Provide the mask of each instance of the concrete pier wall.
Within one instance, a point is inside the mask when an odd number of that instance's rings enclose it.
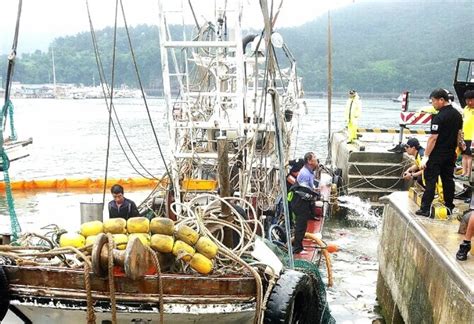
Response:
[[[377,287],[377,294],[385,319],[387,323],[463,323],[470,324],[474,323],[474,260],[469,260],[464,263],[460,263],[455,260],[454,256],[461,237],[457,232],[458,224],[454,222],[433,220],[423,217],[415,216],[414,211],[418,207],[408,199],[406,192],[398,192],[390,195],[386,200],[387,204],[384,210],[382,231],[378,254],[379,264],[379,273]]]
[[[344,183],[345,193],[358,196],[364,199],[368,199],[375,203],[382,196],[398,191],[406,189],[406,183],[401,177],[404,171],[412,162],[405,154],[388,152],[387,148],[393,147],[389,138],[391,134],[376,134],[364,135],[354,143],[347,143],[347,137],[345,132],[337,132],[332,134],[331,139],[331,153],[332,165],[342,170],[342,176]]]

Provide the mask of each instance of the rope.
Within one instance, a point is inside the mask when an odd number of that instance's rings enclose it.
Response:
[[[366,182],[373,187],[380,190],[391,189],[397,186],[403,179],[400,177],[395,183],[390,186],[386,187],[380,187],[375,185],[371,180],[367,179],[367,176],[364,176],[356,165],[354,165],[354,166],[356,170],[365,182]],[[364,184],[362,181],[362,183],[356,186],[353,186],[352,184],[351,188],[354,188],[362,186]],[[400,169],[403,169],[403,167],[400,167]]]
[[[11,232],[13,238],[13,242],[17,241],[21,232],[21,228],[15,211],[14,200],[11,188],[11,184],[8,170],[9,168],[10,162],[6,153],[4,150],[2,145],[0,148],[0,150],[2,157],[2,164],[4,177],[4,181],[6,185],[6,193],[10,218]],[[4,132],[0,131],[0,138],[1,136],[0,142],[3,144],[3,133]]]
[[[6,99],[6,101],[3,108],[3,115],[6,115],[6,110],[8,110],[8,114],[10,118],[10,127],[11,133],[9,138],[11,139],[9,140],[16,141],[17,139],[17,134],[14,125],[14,116],[13,118],[14,112],[14,108],[13,104],[10,99]]]
[[[5,90],[5,104],[9,99],[12,82],[12,79],[14,71],[15,62],[19,33],[20,22],[22,6],[22,0],[19,0],[18,4],[17,17],[14,37],[11,51],[8,57],[8,64],[6,81]],[[4,110],[2,114],[5,118],[4,122],[6,123],[7,111]],[[2,121],[3,128],[5,128],[5,125]]]
[[[103,94],[107,109],[110,115],[110,109],[114,112],[115,119],[117,120],[117,124],[128,148],[133,156],[140,166],[151,177],[148,177],[140,172],[135,166],[128,155],[121,140],[113,119],[111,123],[119,145],[123,153],[129,164],[136,173],[145,178],[150,179],[158,179],[150,173],[140,161],[131,146],[131,145],[126,136],[114,106],[112,102],[109,103],[108,99],[110,96],[110,90],[106,79],[104,70],[101,58],[97,40],[91,16],[89,5],[87,0],[86,1],[86,6],[88,14],[89,24],[94,51],[95,57],[100,79]]]
[[[408,164],[412,164],[412,161],[408,161],[404,162],[399,165],[393,165],[383,169],[379,170],[379,171],[367,176],[367,177],[376,176],[385,176],[390,173],[398,170],[402,170],[403,171]],[[337,189],[344,190],[344,191],[349,188],[354,188],[359,187],[365,183],[365,182],[369,182],[370,184],[370,180],[367,180],[364,175],[364,177],[358,180],[353,182],[350,184],[346,184]],[[356,167],[358,166],[354,165],[358,173],[363,176],[360,170]],[[378,188],[381,189],[386,189],[384,188]],[[393,187],[392,185],[389,189]],[[401,172],[400,177],[402,174]]]
[[[131,40],[125,13],[122,0],[120,0],[120,4],[122,11],[122,15],[124,20],[124,24],[127,35],[127,37],[135,71],[144,102],[144,103],[151,128],[156,142],[159,150],[160,155],[165,167],[166,173],[171,179],[171,175],[168,169],[162,149],[160,144],[158,138],[152,119],[149,108],[146,98],[144,90],[137,63]],[[172,182],[171,183],[172,186]]]
[[[113,101],[115,74],[116,55],[117,33],[117,28],[118,6],[118,0],[116,0],[115,13],[114,33],[113,42],[112,60],[111,77],[110,98],[110,102],[108,124],[107,143],[106,158],[104,174],[104,184],[102,202],[105,206],[105,197],[107,184],[108,170],[110,151],[111,128],[112,120],[112,113]]]
[[[161,274],[161,270],[158,258],[155,251],[149,247],[150,246],[145,245],[146,249],[149,250],[152,256],[153,261],[157,271],[157,276],[159,287],[159,306],[160,320],[160,324],[164,324],[164,311],[163,290],[163,286]]]
[[[309,232],[305,232],[305,238],[309,238],[321,248],[321,255],[324,255],[326,265],[328,280],[327,286],[332,288],[333,284],[333,275],[331,261],[330,255],[328,251],[327,250],[327,244],[326,244],[314,234]]]
[[[90,269],[89,265],[85,262],[84,269],[84,274],[85,288],[87,296],[87,323],[90,324],[95,324],[96,320],[93,303],[93,302],[90,279]]]
[[[21,232],[21,228],[15,211],[14,200],[11,189],[11,184],[8,170],[10,165],[9,159],[4,149],[4,133],[7,116],[7,112],[10,117],[11,136],[9,137],[13,140],[16,140],[17,138],[13,120],[13,105],[9,98],[15,62],[19,31],[22,4],[22,0],[20,0],[18,4],[18,8],[16,25],[13,43],[11,52],[8,58],[8,62],[7,75],[5,89],[5,99],[0,118],[0,152],[2,159],[2,167],[4,175],[4,181],[6,184],[6,190],[8,206],[10,218],[11,233],[13,238],[13,244],[17,241]]]
[[[114,242],[113,237],[111,233],[107,233],[108,247],[108,272],[109,288],[111,307],[112,320],[112,324],[116,324],[117,322],[116,298],[115,293],[114,276],[113,269],[114,265],[113,256]]]

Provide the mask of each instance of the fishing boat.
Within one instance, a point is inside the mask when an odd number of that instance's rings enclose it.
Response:
[[[326,246],[321,238],[324,221],[329,212],[332,186],[330,175],[320,175],[316,219],[309,221],[304,253],[293,255],[290,237],[290,217],[286,200],[286,167],[295,137],[294,130],[303,105],[301,79],[297,76],[296,61],[280,35],[272,30],[278,16],[262,1],[263,29],[259,33],[243,36],[241,27],[243,5],[241,1],[215,1],[217,7],[210,11],[210,20],[199,20],[208,13],[184,1],[159,1],[159,32],[163,82],[171,160],[162,162],[166,170],[163,180],[140,206],[141,220],[148,224],[144,239],[130,234],[123,250],[119,250],[111,233],[98,232],[91,244],[58,244],[66,235],[56,227],[43,234],[20,233],[14,244],[0,245],[0,320],[9,310],[26,322],[38,323],[96,321],[119,323],[165,322],[170,323],[333,323],[326,299],[325,286],[317,267]],[[154,221],[172,225],[167,238],[173,242],[168,252],[154,248],[153,236],[147,236]],[[201,239],[216,248],[214,253],[197,245]],[[177,248],[178,241],[184,241],[190,248]],[[130,218],[127,222],[127,232],[131,232]]]
[[[400,104],[403,100],[403,96],[401,93],[399,96],[395,98],[391,98],[392,102],[400,102]]]

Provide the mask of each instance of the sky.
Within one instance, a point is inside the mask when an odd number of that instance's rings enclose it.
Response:
[[[79,32],[90,31],[86,7],[86,0],[23,0],[19,34],[18,52],[30,52],[36,49],[45,51],[48,45],[56,36],[74,35]],[[297,26],[313,20],[322,14],[326,13],[328,9],[333,9],[352,4],[355,0],[283,0],[283,5],[275,27],[284,27]],[[158,0],[122,0],[127,17],[127,24],[132,26],[143,23],[152,24],[158,24]],[[0,6],[0,54],[4,54],[10,51],[14,34],[19,0],[2,0]],[[106,26],[114,26],[115,0],[88,0],[94,27],[100,29]],[[242,0],[244,7],[243,19],[244,27],[252,25],[261,26],[261,13],[258,0]],[[199,11],[203,11],[215,0],[191,0],[198,16],[200,15]],[[167,3],[178,3],[180,0],[166,0]],[[275,6],[279,5],[280,0],[275,0]],[[226,0],[233,4],[236,0]],[[183,0],[186,5],[188,0]],[[272,0],[267,0],[269,4]]]

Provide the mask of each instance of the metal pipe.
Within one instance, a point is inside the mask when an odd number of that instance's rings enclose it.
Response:
[[[267,91],[271,96],[272,100],[272,104],[275,121],[275,131],[277,143],[277,149],[279,164],[279,171],[280,175],[279,178],[282,197],[283,206],[285,222],[285,228],[287,239],[287,243],[289,262],[289,268],[292,269],[294,268],[294,263],[292,246],[291,241],[290,222],[290,218],[288,205],[287,198],[286,178],[284,162],[285,162],[284,152],[282,139],[281,128],[281,122],[279,104],[278,95],[275,89],[271,88]]]

